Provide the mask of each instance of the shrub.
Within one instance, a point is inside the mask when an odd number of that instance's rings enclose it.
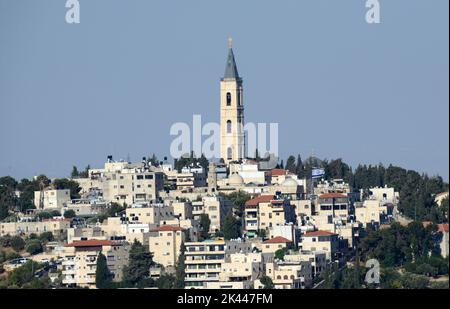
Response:
[[[17,252],[18,252],[24,249],[25,243],[25,242],[22,238],[18,236],[15,236],[11,238],[11,247]]]
[[[41,242],[37,240],[31,240],[33,241],[29,241],[26,246],[26,251],[32,255],[34,255],[42,252],[43,250],[43,248]]]

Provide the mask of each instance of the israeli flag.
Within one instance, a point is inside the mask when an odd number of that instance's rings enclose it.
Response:
[[[324,169],[321,169],[317,168],[312,170],[312,178],[319,178],[324,176],[325,174],[325,173]]]

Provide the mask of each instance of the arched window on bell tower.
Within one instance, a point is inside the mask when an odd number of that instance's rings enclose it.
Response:
[[[232,99],[231,94],[230,92],[227,92],[226,97],[227,106],[231,106]]]
[[[241,106],[242,102],[241,101],[241,92],[239,89],[237,96],[237,100],[238,104],[236,105]]]
[[[228,134],[232,133],[232,122],[233,121],[229,120],[227,122],[227,132]]]
[[[233,156],[232,150],[231,146],[230,148],[229,146],[227,149],[227,160],[232,160],[232,154]]]

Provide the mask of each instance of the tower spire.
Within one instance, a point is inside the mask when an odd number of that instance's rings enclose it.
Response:
[[[238,72],[236,63],[232,47],[233,40],[230,35],[228,39],[229,50],[228,53],[227,62],[224,77],[226,79],[238,79],[240,78]]]

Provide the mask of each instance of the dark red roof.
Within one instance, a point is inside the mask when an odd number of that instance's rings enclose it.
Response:
[[[279,236],[278,236],[276,237],[275,237],[264,242],[262,243],[266,244],[270,244],[285,243],[289,243],[293,242],[283,237]]]
[[[438,230],[438,231],[443,232],[447,232],[448,234],[449,230],[449,224],[437,224]],[[424,228],[425,228],[430,225],[434,223],[430,221],[423,221],[422,224]]]
[[[288,170],[282,169],[272,169],[270,172],[270,174],[273,176],[277,176],[286,175],[290,172]]]
[[[337,234],[327,231],[315,231],[311,232],[308,232],[304,234],[304,237],[309,237],[326,236],[330,236],[337,235]]]
[[[444,232],[448,233],[449,231],[449,224],[438,224],[438,229],[440,232]]]
[[[178,226],[164,225],[165,226],[161,226],[150,231],[154,232],[169,231],[184,231],[184,229]]]
[[[323,194],[318,197],[322,198],[347,198],[348,196],[344,194],[336,193],[326,193],[328,194]]]
[[[272,195],[263,195],[259,196],[250,200],[245,203],[245,206],[258,206],[259,203],[269,202],[273,200],[274,198],[274,196]]]
[[[108,240],[84,240],[80,241],[75,241],[71,243],[66,245],[66,247],[91,247],[106,246],[119,245],[116,242]]]

